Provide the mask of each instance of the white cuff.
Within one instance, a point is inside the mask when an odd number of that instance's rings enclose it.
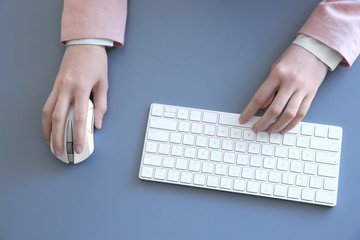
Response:
[[[296,39],[291,43],[296,44],[302,47],[311,53],[315,56],[326,65],[328,66],[331,71],[332,71],[336,68],[343,58],[341,54],[319,41],[311,37],[304,34],[299,34]]]
[[[110,47],[113,47],[113,41],[108,39],[95,39],[88,38],[84,39],[79,39],[71,40],[67,41],[65,45],[67,46],[72,45],[84,44],[99,45]]]

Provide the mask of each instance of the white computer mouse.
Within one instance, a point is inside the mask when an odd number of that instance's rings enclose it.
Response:
[[[73,105],[71,105],[68,114],[67,118],[65,122],[64,135],[63,142],[64,140],[64,145],[62,154],[56,157],[62,161],[69,164],[76,164],[81,162],[89,157],[92,153],[94,149],[94,108],[93,103],[89,99],[87,118],[84,146],[82,153],[77,154],[73,145]],[[52,143],[52,138],[51,136],[50,145],[51,151],[55,156]]]

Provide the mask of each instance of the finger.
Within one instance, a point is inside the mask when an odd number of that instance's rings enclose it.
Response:
[[[56,104],[58,93],[57,91],[52,91],[43,108],[42,113],[42,128],[43,134],[45,138],[46,142],[48,146],[50,145],[50,141],[52,122],[52,114],[54,110]]]
[[[243,124],[247,122],[250,118],[254,116],[254,115],[267,101],[275,92],[278,85],[278,81],[272,80],[272,78],[268,78],[260,87],[254,95],[242,113],[239,120],[241,124]]]
[[[61,154],[63,150],[63,139],[65,122],[68,112],[70,104],[70,99],[69,95],[64,93],[64,94],[60,92],[53,112],[52,115],[52,142],[54,150],[55,155],[57,156]]]
[[[307,112],[309,108],[314,97],[315,96],[306,96],[303,100],[299,109],[297,113],[295,118],[291,121],[282,129],[280,131],[282,134],[292,129],[293,128],[303,119]]]
[[[107,94],[108,88],[107,81],[105,82],[99,82],[99,85],[93,90],[94,104],[94,116],[95,126],[97,129],[101,129],[102,125],[102,120],[104,115],[107,110]]]
[[[289,124],[289,122],[293,120],[296,116],[299,109],[304,98],[304,95],[300,92],[295,92],[291,97],[285,109],[279,118],[267,128],[268,133],[269,132],[273,132],[278,131],[282,129]]]
[[[260,130],[266,129],[275,119],[275,118],[279,116],[282,110],[283,110],[292,94],[292,92],[286,89],[286,91],[283,87],[277,94],[275,98],[265,113],[260,119],[259,121],[254,124],[252,129],[256,132]]]
[[[271,103],[275,96],[275,92],[273,92],[270,96],[260,108],[260,109],[264,109],[265,108]]]
[[[83,150],[85,137],[86,126],[87,120],[87,115],[89,99],[89,95],[88,95],[83,94],[78,96],[75,100],[74,107],[73,124],[74,130],[73,139],[76,153],[80,154]]]

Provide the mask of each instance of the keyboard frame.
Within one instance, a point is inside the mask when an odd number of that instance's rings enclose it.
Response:
[[[165,178],[165,180],[157,179],[153,177],[151,179],[141,176],[142,166],[149,166],[144,164],[144,157],[146,153],[146,145],[148,137],[148,133],[150,128],[150,121],[152,114],[152,110],[155,105],[163,106],[163,110],[167,107],[180,109],[188,109],[189,111],[193,110],[202,112],[202,116],[204,111],[211,113],[217,113],[218,115],[216,126],[227,126],[219,123],[219,114],[235,114],[240,116],[240,114],[218,111],[203,109],[194,108],[156,103],[152,103],[150,106],[146,129],[139,173],[139,178],[142,180],[150,181],[173,184],[177,185],[188,186],[199,188],[215,190],[227,192],[251,195],[276,199],[287,200],[297,202],[319,205],[324,206],[329,206],[333,207],[337,205],[338,192],[339,180],[341,153],[342,138],[343,132],[342,128],[338,126],[321,124],[305,122],[301,122],[298,124],[307,124],[319,126],[334,127],[340,128],[341,132],[340,139],[339,138],[340,144],[338,154],[338,164],[336,165],[338,169],[336,178],[336,188],[334,192],[336,196],[335,199],[335,203],[331,204],[323,202],[315,202],[316,195],[313,201],[308,201],[301,199],[301,191],[300,194],[300,198],[298,199],[289,198],[288,196],[284,197],[277,196],[273,193],[271,196],[262,194],[260,192],[260,185],[258,193],[250,193],[246,191],[246,186],[244,191],[238,191],[233,189],[228,189],[220,188],[220,182],[217,187],[210,187],[205,184],[201,186],[193,183],[189,184],[180,182],[180,178],[177,182],[170,181]],[[249,121],[248,126],[251,125],[259,119],[261,118],[256,116]],[[202,173],[207,176],[222,176],[217,175],[213,172],[212,174]],[[188,169],[186,170],[177,170],[183,172],[189,172],[195,174],[196,172],[191,171]],[[152,166],[150,167],[169,170],[171,168],[160,167],[156,167]],[[276,166],[274,171],[283,173],[285,171],[277,170]],[[166,156],[158,153],[150,155],[158,155],[162,157]],[[187,122],[195,122],[191,120],[189,115]],[[253,176],[253,181],[261,183],[261,181],[257,180],[256,181]],[[173,158],[185,158],[184,156],[178,157],[173,156]],[[291,186],[282,183],[278,185]],[[307,188],[309,188],[310,181],[309,179]],[[266,143],[270,145],[276,146],[275,144]],[[225,177],[232,178],[236,177],[229,177],[227,174]],[[208,124],[201,121],[199,121],[203,124]],[[271,157],[278,159],[277,157],[273,156]],[[184,144],[180,144],[178,145],[185,146]],[[229,125],[227,127],[235,127]],[[191,147],[196,147],[194,142],[194,145]],[[207,149],[212,150],[208,146]],[[245,166],[239,165],[241,168]],[[250,181],[246,178],[246,182]],[[269,183],[268,179],[265,183]],[[236,160],[234,165],[237,165]],[[250,161],[247,166],[249,167]],[[241,176],[238,178],[243,179]],[[171,156],[171,154],[167,155],[167,156]],[[175,165],[174,167],[171,169],[175,169]],[[236,153],[234,149],[233,152]],[[192,159],[186,158],[188,160]],[[271,183],[274,185],[276,183]],[[293,184],[292,186],[297,186]],[[274,192],[274,187],[272,191]],[[247,153],[245,154],[252,155]],[[164,116],[161,118],[165,118]],[[178,130],[175,132],[179,132]],[[272,169],[268,169],[269,171]],[[251,129],[250,127],[247,128]],[[289,172],[290,170],[286,171]]]

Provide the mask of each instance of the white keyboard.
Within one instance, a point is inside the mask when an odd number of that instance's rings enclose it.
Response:
[[[260,118],[254,116],[248,123],[241,125],[238,120],[241,115],[237,114],[157,104],[152,104],[150,109],[143,151],[139,175],[140,179],[211,189],[289,200],[329,206],[335,206],[337,201],[338,182],[342,131],[341,127],[332,126],[301,122],[298,126],[286,134],[261,132],[256,133],[251,130],[251,126]]]

